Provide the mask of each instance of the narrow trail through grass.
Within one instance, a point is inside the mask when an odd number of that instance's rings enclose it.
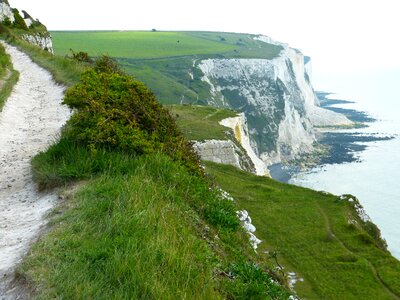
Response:
[[[352,251],[341,239],[336,236],[333,230],[332,225],[326,213],[317,200],[315,203],[321,215],[325,221],[325,225],[328,235],[335,239],[340,245],[350,253],[353,255],[357,256],[357,254]],[[386,290],[389,295],[393,297],[393,299],[400,299],[399,295],[398,295],[392,290],[390,288],[381,278],[375,267],[368,259],[364,258],[371,270],[377,281],[381,284],[383,289]]]

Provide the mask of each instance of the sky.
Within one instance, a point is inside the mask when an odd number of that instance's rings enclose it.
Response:
[[[358,73],[379,71],[391,69],[400,69],[400,36],[397,31],[400,27],[400,19],[398,15],[398,0],[282,0],[255,0],[239,1],[213,0],[192,1],[186,0],[143,0],[139,1],[117,0],[110,1],[98,0],[68,0],[64,1],[46,0],[9,0],[11,6],[25,10],[44,24],[51,30],[150,30],[154,28],[158,30],[197,30],[238,32],[267,35],[278,41],[287,43],[311,57],[314,74],[338,73]]]

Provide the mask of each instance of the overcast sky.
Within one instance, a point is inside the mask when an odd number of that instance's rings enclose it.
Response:
[[[303,53],[312,57],[313,73],[336,72],[362,72],[388,68],[400,68],[400,23],[399,10],[400,2],[396,0],[284,0],[250,0],[244,1],[210,0],[195,1],[183,0],[147,0],[133,1],[115,0],[111,1],[73,0],[58,1],[54,0],[9,0],[11,6],[25,10],[46,25],[49,30],[100,30],[104,29],[121,30],[149,30],[153,28],[160,30],[198,30],[240,32],[268,35],[276,40],[288,43],[292,46],[300,49]]]

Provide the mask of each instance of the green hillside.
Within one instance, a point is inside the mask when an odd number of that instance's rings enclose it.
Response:
[[[207,163],[207,172],[215,177],[216,183],[233,196],[241,208],[248,210],[257,229],[255,233],[263,242],[260,246],[259,253],[278,253],[278,261],[285,267],[284,272],[296,272],[298,277],[305,280],[296,284],[296,291],[301,298],[308,299],[398,299],[400,295],[400,262],[391,256],[380,239],[378,229],[370,222],[365,223],[361,221],[354,209],[355,202],[343,200],[336,196],[274,181],[274,180],[253,175],[236,169],[230,166]],[[349,195],[345,198],[356,199]]]

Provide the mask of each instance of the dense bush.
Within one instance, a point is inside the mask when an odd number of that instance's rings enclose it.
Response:
[[[20,29],[24,30],[29,31],[29,29],[26,24],[24,20],[17,9],[13,9],[14,19],[15,17],[14,26],[14,27]]]
[[[11,26],[12,25],[12,21],[8,18],[10,17],[6,17],[2,22],[3,25],[7,26]]]
[[[123,73],[115,63],[109,57],[102,57],[96,61],[95,66],[82,74],[80,82],[72,88],[67,91],[64,101],[69,107],[76,110],[69,122],[66,132],[68,136],[85,145],[95,152],[101,149],[118,150],[139,155],[160,152],[165,153],[177,161],[181,161],[193,171],[200,172],[198,155],[193,151],[190,143],[185,139],[179,130],[172,116],[157,101],[153,93],[142,83]]]
[[[91,59],[89,55],[87,52],[80,51],[78,52],[76,52],[71,49],[70,50],[72,54],[72,59],[73,59],[79,62],[89,63],[93,63],[92,57]]]

